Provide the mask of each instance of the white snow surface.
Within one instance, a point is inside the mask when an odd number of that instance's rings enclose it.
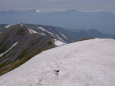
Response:
[[[55,45],[58,46],[65,45],[65,43],[56,39],[55,40]]]
[[[29,29],[27,30],[31,33],[29,34],[39,33],[31,29]]]
[[[23,26],[23,24],[20,24],[20,26]]]
[[[6,28],[8,28],[12,25],[6,25]]]
[[[60,32],[61,35],[66,39],[68,38],[63,34]]]
[[[51,32],[48,32],[50,31],[43,29],[45,28],[39,27],[38,28],[38,29],[42,29],[41,30],[46,32],[52,35],[53,36],[55,35]]]
[[[9,49],[4,52],[5,53],[0,54],[0,58],[2,56],[10,50],[19,43],[17,42],[13,44]]]
[[[57,37],[62,41],[64,40],[59,36],[56,34]]]
[[[45,33],[41,33],[41,35],[47,35]]]
[[[19,67],[1,76],[0,77],[0,86],[115,86],[115,44],[115,40],[111,39],[94,39],[90,40],[82,41],[65,45],[48,50],[45,51],[40,54],[37,55],[27,62]],[[59,74],[57,76],[54,70],[59,70]]]
[[[0,57],[4,55],[5,54],[15,46],[19,43],[17,42],[13,44],[9,49],[4,52],[5,53],[0,54]],[[8,58],[6,59],[0,63],[1,64],[8,59],[10,58]]]
[[[44,28],[40,27],[37,28],[43,30],[41,31],[46,31]]]
[[[55,35],[51,32],[47,31],[45,31],[53,36]]]

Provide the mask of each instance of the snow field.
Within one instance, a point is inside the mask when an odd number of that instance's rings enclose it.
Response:
[[[68,44],[42,52],[42,53],[37,55],[27,62],[21,66],[0,77],[0,86],[115,86],[115,52],[114,54],[115,46],[115,40],[111,39],[93,39],[91,40],[81,41],[79,42]],[[59,70],[59,74],[57,75],[56,75],[54,70]]]

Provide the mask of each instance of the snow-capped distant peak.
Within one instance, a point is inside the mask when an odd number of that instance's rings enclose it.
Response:
[[[6,25],[6,28],[8,28],[12,25]]]

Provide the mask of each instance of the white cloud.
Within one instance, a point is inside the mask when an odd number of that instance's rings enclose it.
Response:
[[[37,9],[36,8],[36,12],[39,13],[41,11]]]
[[[22,10],[28,10],[32,9],[39,8],[41,12],[45,10],[46,11],[51,11],[49,10],[54,11],[59,11],[63,9],[74,9],[83,10],[87,11],[87,9],[91,9],[95,10],[96,7],[97,8],[100,10],[102,9],[103,10],[115,11],[115,7],[114,3],[115,5],[115,0],[0,0],[0,10],[6,10],[4,9],[8,10],[17,9],[21,9],[22,7]],[[38,9],[37,12],[39,12]],[[99,10],[96,10],[96,12],[97,11]],[[33,7],[35,8],[32,8]]]
[[[23,11],[29,10],[32,10],[36,8],[20,8],[22,9],[17,9]]]

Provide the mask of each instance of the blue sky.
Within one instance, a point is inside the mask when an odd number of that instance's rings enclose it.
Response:
[[[76,9],[82,11],[111,11],[115,12],[115,0],[0,0],[0,10],[22,10],[33,9],[37,9],[43,12],[58,11],[68,10],[72,9]]]

